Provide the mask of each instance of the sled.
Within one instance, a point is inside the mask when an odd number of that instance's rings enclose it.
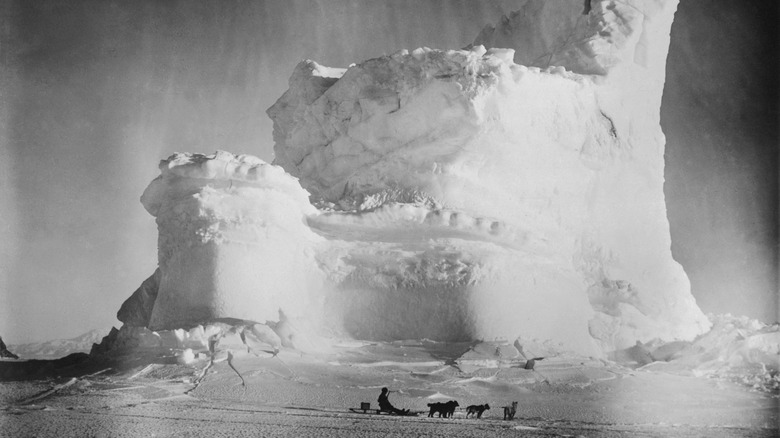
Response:
[[[370,403],[365,402],[361,402],[360,408],[349,408],[349,411],[355,413],[373,415],[384,415],[407,416],[416,416],[419,414],[416,412],[412,412],[410,411],[405,414],[396,414],[378,409],[371,408]]]
[[[349,409],[350,411],[355,413],[370,414],[380,415],[381,411],[378,409],[372,409],[370,405],[370,403],[365,402],[361,402],[360,404],[360,408],[351,408]],[[371,411],[373,412],[368,412]]]

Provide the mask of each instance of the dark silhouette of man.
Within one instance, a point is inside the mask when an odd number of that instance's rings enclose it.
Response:
[[[401,415],[405,415],[409,413],[409,409],[401,410],[396,408],[389,402],[388,397],[390,392],[387,387],[383,387],[379,396],[378,401],[380,411],[388,412],[392,414]]]

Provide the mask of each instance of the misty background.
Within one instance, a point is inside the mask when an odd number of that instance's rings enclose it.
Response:
[[[272,123],[264,112],[286,90],[288,78],[297,62],[309,58],[327,66],[340,67],[400,50],[424,46],[446,49],[463,47],[471,42],[483,26],[518,8],[524,0],[425,0],[106,1],[0,0],[0,265],[0,335],[9,344],[73,337],[91,329],[118,325],[116,310],[157,267],[155,219],[144,210],[138,199],[149,182],[159,174],[157,163],[177,150],[210,153],[218,149],[255,155],[269,162],[273,159]],[[778,320],[778,73],[777,5],[776,1],[725,2],[717,0],[683,0],[675,17],[661,118],[667,138],[666,195],[675,257],[688,272],[697,301],[705,312],[742,314],[768,322]]]

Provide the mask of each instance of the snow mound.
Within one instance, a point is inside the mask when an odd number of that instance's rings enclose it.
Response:
[[[645,361],[636,361],[643,369],[664,372],[689,374],[729,380],[749,386],[756,390],[768,392],[780,393],[780,324],[776,323],[770,325],[745,317],[737,317],[728,314],[709,316],[714,325],[710,331],[687,343],[665,343],[657,340],[644,345],[637,345],[634,349],[641,349],[644,353]]]
[[[188,365],[201,360],[209,359],[224,360],[228,353],[236,357],[251,355],[261,357],[274,357],[282,351],[291,351],[322,354],[330,351],[330,346],[308,327],[304,321],[293,321],[280,311],[278,321],[268,321],[264,323],[230,318],[223,318],[196,325],[188,329],[158,330],[128,325],[124,325],[119,329],[113,328],[109,334],[93,345],[90,353],[93,358],[113,360],[124,357],[147,358],[174,357],[178,363]]]

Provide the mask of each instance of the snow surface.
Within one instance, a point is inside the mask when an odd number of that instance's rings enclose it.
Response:
[[[234,348],[220,341],[211,351],[183,350],[177,358],[166,352],[149,354],[139,351],[125,355],[118,352],[97,372],[76,378],[33,382],[4,382],[0,387],[0,409],[3,413],[3,432],[11,436],[253,436],[316,436],[320,437],[395,436],[467,437],[504,436],[552,436],[777,437],[777,397],[722,381],[664,374],[648,370],[633,370],[610,362],[567,356],[543,359],[533,371],[522,368],[522,361],[511,357],[477,369],[463,370],[460,357],[495,359],[495,349],[507,350],[513,346],[499,343],[478,344],[417,341],[366,344],[338,349],[325,356],[313,356],[283,349],[277,356]],[[349,412],[365,401],[376,407],[376,399],[382,386],[390,387],[392,404],[420,414],[416,417],[380,416]],[[427,418],[427,403],[457,399],[460,405],[451,419]],[[480,419],[466,418],[466,405],[489,403],[491,407]],[[502,406],[518,401],[517,416],[511,421],[502,421]]]
[[[299,338],[328,334],[373,340],[430,339],[453,341],[519,338],[553,342],[559,349],[597,357],[655,339],[690,341],[711,327],[692,297],[686,273],[673,259],[663,191],[664,139],[658,120],[670,26],[677,1],[642,3],[595,2],[586,16],[580,1],[548,2],[532,0],[493,29],[486,28],[476,42],[508,45],[512,48],[486,48],[479,44],[462,50],[415,49],[373,59],[342,69],[326,68],[311,60],[299,63],[289,81],[290,88],[267,112],[273,120],[276,158],[273,166],[253,157],[220,151],[212,155],[176,154],[160,163],[161,175],[146,189],[141,202],[158,221],[161,280],[149,325],[151,329],[187,328],[215,318],[236,318],[258,322],[279,320],[296,327]],[[514,61],[535,58],[527,67]]]
[[[4,431],[11,435],[89,435],[134,436],[162,433],[173,436],[207,435],[212,436],[293,436],[303,428],[318,436],[516,436],[515,430],[537,431],[528,436],[709,436],[777,436],[777,403],[780,387],[777,360],[780,344],[780,324],[768,325],[744,318],[718,315],[713,330],[689,343],[653,341],[616,354],[611,361],[588,358],[561,350],[555,342],[530,340],[471,342],[436,342],[429,340],[381,342],[340,341],[313,354],[281,341],[296,337],[279,323],[257,324],[245,321],[215,322],[188,329],[152,331],[146,328],[125,326],[113,331],[94,352],[86,369],[54,368],[66,378],[28,382],[4,381],[0,388],[0,411],[5,413]],[[369,416],[348,411],[366,401],[373,402],[382,386],[391,386],[393,405],[412,410],[418,417]],[[453,418],[445,420],[426,417],[428,403],[455,399],[461,403]],[[493,407],[480,419],[469,419],[464,409],[466,405],[488,403]],[[502,421],[502,406],[518,402],[517,417],[511,421]],[[24,361],[0,362],[6,377],[16,364],[24,366]],[[537,362],[530,370],[526,365],[532,357]],[[769,358],[769,366],[755,362]]]
[[[186,330],[181,329],[153,331],[143,327],[124,326],[105,339],[93,352],[98,357],[116,358],[125,355],[140,357],[157,354],[174,355],[180,363],[188,364],[210,358],[220,361],[232,357],[261,357],[298,352],[327,361],[329,365],[348,365],[352,367],[385,367],[394,368],[455,366],[459,372],[466,375],[464,383],[496,380],[483,378],[483,371],[522,368],[533,358],[540,370],[548,371],[577,364],[585,366],[579,371],[598,374],[605,362],[573,353],[554,341],[522,338],[509,342],[501,340],[479,342],[439,343],[428,339],[401,342],[423,345],[437,360],[410,355],[405,350],[394,351],[389,343],[359,343],[342,340],[336,341],[305,337],[306,333],[273,321],[264,324],[234,321],[209,323]],[[714,322],[712,330],[689,341],[665,341],[657,339],[609,354],[612,364],[642,371],[730,381],[760,392],[777,395],[780,391],[780,323],[769,325],[744,317],[728,315],[709,315]],[[360,359],[361,350],[374,349],[379,353],[369,361]],[[330,358],[335,353],[342,359]],[[609,378],[614,378],[614,374],[606,373]]]

